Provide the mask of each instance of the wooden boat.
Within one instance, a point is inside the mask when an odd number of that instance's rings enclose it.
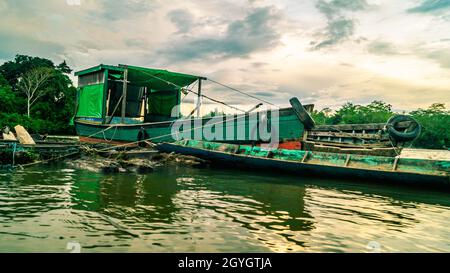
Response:
[[[0,171],[11,170],[18,166],[28,165],[42,160],[48,160],[56,158],[64,158],[72,155],[76,155],[80,153],[80,146],[77,142],[58,139],[48,140],[49,141],[40,140],[36,140],[36,144],[22,144],[15,140],[0,140]]]
[[[394,157],[339,153],[299,150],[288,150],[284,149],[270,150],[255,146],[208,142],[192,140],[184,140],[173,143],[162,143],[157,145],[157,149],[163,152],[184,154],[191,155],[224,165],[247,169],[254,169],[271,172],[292,173],[303,175],[314,175],[330,177],[355,177],[367,180],[372,180],[377,182],[392,181],[407,185],[421,185],[440,188],[450,189],[450,151],[416,150],[404,149],[399,156]]]
[[[115,66],[105,65],[100,65],[95,67],[74,73],[78,78],[77,107],[74,122],[75,128],[82,141],[131,142],[141,141],[147,139],[153,142],[172,142],[176,140],[172,133],[172,125],[182,118],[179,112],[182,96],[191,93],[195,94],[198,101],[195,109],[187,118],[190,122],[192,138],[199,135],[204,139],[202,132],[205,129],[218,130],[219,125],[224,133],[222,140],[231,143],[254,143],[260,141],[259,127],[261,115],[257,112],[248,111],[241,114],[226,116],[213,129],[211,123],[215,117],[200,117],[201,98],[211,99],[202,94],[202,82],[208,80],[204,77],[162,70],[124,65]],[[306,120],[301,120],[308,116],[304,107],[297,101],[294,107],[279,109],[278,135],[281,140],[299,139],[303,134],[305,128]],[[193,85],[197,85],[197,91],[192,90]],[[216,103],[225,103],[213,99]],[[272,118],[268,115],[268,123]],[[231,132],[232,136],[224,135]],[[196,117],[192,116],[196,111]]]

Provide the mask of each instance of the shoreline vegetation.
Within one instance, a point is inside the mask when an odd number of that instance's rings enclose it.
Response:
[[[75,131],[73,126],[69,125],[75,108],[76,90],[68,75],[73,71],[65,61],[57,65],[48,59],[23,55],[16,55],[14,59],[0,65],[0,128],[8,127],[12,128],[19,124],[24,126],[30,133],[47,134],[74,135]],[[392,116],[396,114],[392,109],[392,105],[382,101],[376,100],[366,105],[359,105],[348,102],[335,111],[328,108],[313,111],[312,116],[317,124],[346,124],[379,123],[385,122]],[[450,131],[447,127],[450,123],[450,112],[443,103],[434,103],[425,109],[418,109],[407,113],[417,120],[422,126],[422,133],[414,142],[412,146],[417,148],[450,149]]]

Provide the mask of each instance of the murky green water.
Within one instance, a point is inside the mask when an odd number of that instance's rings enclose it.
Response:
[[[104,175],[65,168],[60,166],[34,169],[11,174],[0,174],[0,252],[69,252],[66,248],[69,242],[79,242],[82,252],[368,252],[372,251],[391,252],[423,252],[450,251],[450,199],[448,193],[431,192],[394,187],[312,179],[222,170],[164,167],[149,175]]]

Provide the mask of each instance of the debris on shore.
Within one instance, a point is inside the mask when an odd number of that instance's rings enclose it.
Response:
[[[67,160],[66,163],[69,167],[76,169],[80,169],[89,171],[93,172],[106,173],[140,173],[138,174],[150,173],[154,171],[155,163],[149,160],[143,159],[119,160],[85,156],[83,156],[75,160]]]
[[[23,126],[18,125],[15,128],[16,135],[7,127],[3,129],[3,137],[0,141],[0,170],[12,170],[25,167],[54,162],[64,162],[72,168],[101,173],[136,173],[143,174],[153,172],[158,166],[173,165],[179,165],[200,168],[208,166],[208,161],[191,156],[181,155],[173,153],[168,154],[159,152],[151,148],[135,146],[131,147],[127,146],[117,146],[101,143],[93,144],[81,143],[79,137],[75,136],[52,136],[30,135]]]

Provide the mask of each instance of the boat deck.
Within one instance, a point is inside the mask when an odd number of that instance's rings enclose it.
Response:
[[[401,151],[400,158],[420,159],[431,160],[450,161],[450,151],[448,150],[438,150],[422,149],[418,149],[406,148]]]

